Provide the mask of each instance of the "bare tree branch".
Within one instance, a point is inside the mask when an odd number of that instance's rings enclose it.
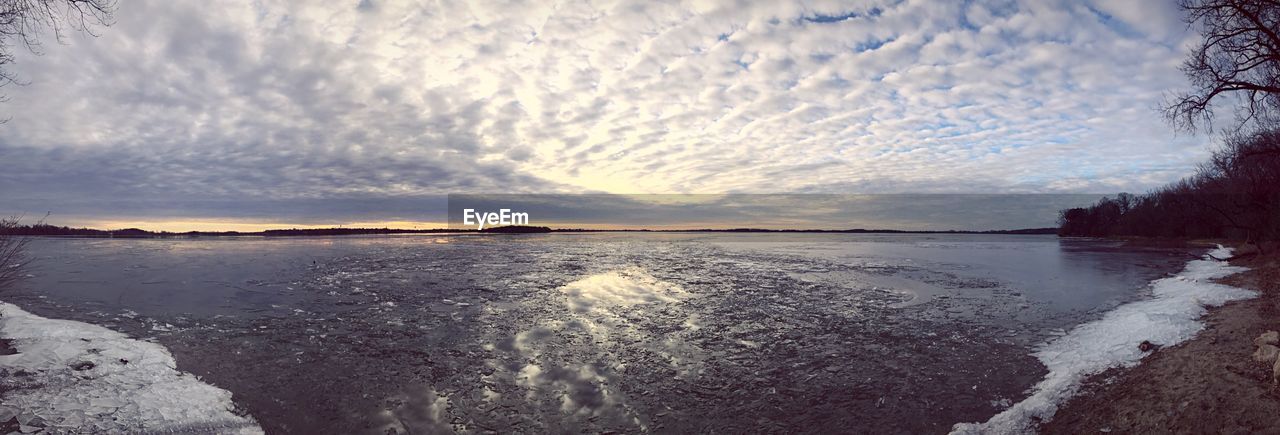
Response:
[[[1198,127],[1212,128],[1214,105],[1224,95],[1236,95],[1242,98],[1238,122],[1243,125],[1260,119],[1268,112],[1280,107],[1280,2],[1264,0],[1181,0],[1180,5],[1187,15],[1185,20],[1189,26],[1198,28],[1204,40],[1193,49],[1181,68],[1192,84],[1192,91],[1177,94],[1167,100],[1164,109],[1166,118],[1178,128],[1194,132]]]
[[[12,234],[14,229],[18,226],[20,217],[15,216],[7,218],[0,218],[0,292],[7,290],[18,281],[25,278],[30,261],[26,249],[30,239],[29,237]]]
[[[97,37],[93,30],[97,26],[111,26],[116,0],[0,0],[0,87],[10,84],[23,84],[14,73],[4,67],[16,61],[12,50],[19,45],[36,54],[41,54],[41,36],[46,32],[52,32],[55,40],[62,44],[67,30],[81,31]]]

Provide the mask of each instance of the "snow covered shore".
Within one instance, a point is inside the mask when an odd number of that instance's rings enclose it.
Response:
[[[121,333],[86,323],[45,318],[31,314],[11,304],[0,302],[0,338],[8,342],[0,348],[0,379],[0,424],[13,425],[15,420],[22,432],[41,430],[56,433],[76,432],[223,433],[258,434],[263,432],[252,417],[235,413],[230,392],[204,383],[191,374],[179,372],[171,354],[161,345],[129,338]]]
[[[1034,354],[1049,370],[1047,377],[1033,387],[1031,396],[1007,409],[984,423],[963,423],[955,425],[952,434],[998,433],[1003,434],[1034,433],[1038,421],[1048,421],[1054,416],[1060,404],[1078,392],[1082,381],[1088,376],[1111,368],[1137,365],[1145,354],[1139,347],[1143,340],[1161,346],[1175,345],[1191,338],[1204,327],[1199,318],[1206,313],[1206,306],[1220,306],[1230,301],[1252,298],[1257,295],[1255,291],[1209,282],[1246,270],[1212,258],[1225,258],[1231,256],[1231,249],[1220,246],[1201,259],[1189,262],[1180,274],[1151,282],[1152,298],[1123,305],[1105,315],[1102,319],[1077,326],[1066,335],[1048,343]]]

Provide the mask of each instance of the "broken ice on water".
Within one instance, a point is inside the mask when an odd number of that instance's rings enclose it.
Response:
[[[135,416],[123,423],[164,431],[180,425],[254,430],[253,421],[272,433],[565,432],[786,432],[812,426],[944,432],[959,421],[981,421],[1021,401],[1048,372],[1037,347],[1124,303],[1146,298],[1145,283],[1182,266],[1185,256],[1120,252],[1050,237],[928,236],[805,238],[786,241],[737,236],[601,235],[560,237],[530,236],[505,244],[493,238],[379,237],[162,242],[116,241],[86,247],[73,240],[38,240],[36,252],[84,251],[81,260],[51,268],[5,299],[42,314],[106,325],[145,342],[107,331],[91,345],[71,340],[67,351],[49,350],[47,388],[18,391],[4,402],[23,425],[58,414],[68,426],[123,411]],[[161,385],[183,405],[132,409],[131,395],[95,395],[111,378],[130,385]],[[155,355],[156,365],[141,378],[102,375],[134,365],[113,364],[102,341]],[[82,281],[58,282],[59,267],[76,270]],[[121,270],[121,264],[152,263],[146,270]],[[86,380],[86,390],[69,390],[72,379]],[[74,399],[51,403],[57,390]],[[24,381],[9,375],[5,387]]]

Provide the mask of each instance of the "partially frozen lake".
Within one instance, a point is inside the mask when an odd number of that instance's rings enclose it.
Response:
[[[36,239],[31,245],[39,268],[17,290],[0,298],[39,316],[92,323],[167,346],[180,368],[224,390],[269,433],[497,431],[501,432],[660,431],[699,432],[827,432],[831,429],[873,432],[944,433],[956,423],[984,421],[1022,399],[1047,371],[1032,353],[1045,342],[1124,303],[1150,297],[1148,282],[1178,271],[1190,258],[1185,250],[1121,249],[1115,242],[1061,239],[1051,236],[638,233],[590,234],[163,239]]]

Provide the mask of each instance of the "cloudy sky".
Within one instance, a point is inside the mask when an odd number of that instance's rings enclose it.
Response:
[[[293,2],[128,0],[120,3],[113,26],[45,45],[40,56],[19,50],[12,70],[30,84],[6,87],[0,129],[0,213],[53,214],[51,222],[77,225],[247,229],[256,226],[440,222],[444,195],[452,193],[1101,193],[1144,190],[1186,175],[1208,154],[1212,137],[1172,133],[1155,110],[1165,93],[1186,86],[1177,68],[1195,35],[1187,31],[1172,1],[693,1],[418,2],[375,0]]]

